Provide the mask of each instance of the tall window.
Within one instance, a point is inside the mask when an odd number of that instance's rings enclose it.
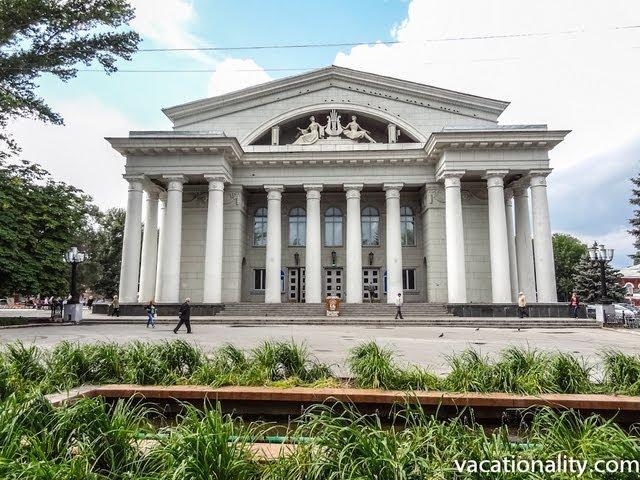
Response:
[[[257,209],[254,215],[254,227],[253,231],[254,239],[254,246],[266,246],[267,238],[267,208],[262,207]]]
[[[304,246],[306,243],[306,213],[304,209],[299,207],[291,209],[289,216],[289,246]]]
[[[263,290],[265,289],[266,271],[265,269],[254,269],[254,289],[257,290]]]
[[[362,232],[362,246],[375,246],[379,245],[379,234],[380,218],[378,210],[373,207],[367,207],[363,209],[361,218]]]
[[[325,211],[325,246],[343,246],[343,219],[342,212],[339,208],[331,207]]]
[[[403,290],[416,290],[415,281],[415,269],[403,269],[402,273],[403,281]]]
[[[401,228],[401,238],[402,246],[415,246],[415,223],[413,211],[410,207],[405,206],[400,208]]]

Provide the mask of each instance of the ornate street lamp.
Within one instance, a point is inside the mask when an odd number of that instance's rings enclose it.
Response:
[[[337,260],[337,253],[334,251],[331,252],[332,266],[334,267],[336,266]]]
[[[63,256],[63,262],[71,264],[71,299],[66,303],[71,304],[75,304],[79,303],[79,298],[77,290],[77,268],[78,264],[83,262],[87,257],[84,252],[79,252],[77,247],[73,246]]]
[[[602,244],[598,245],[595,241],[593,246],[588,249],[589,257],[592,262],[598,264],[600,269],[601,289],[601,303],[604,304],[610,303],[607,298],[606,273],[605,271],[607,263],[612,261],[614,254],[614,249],[608,249]]]

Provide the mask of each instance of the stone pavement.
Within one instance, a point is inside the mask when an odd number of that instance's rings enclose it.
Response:
[[[194,324],[192,335],[187,335],[183,329],[177,336],[172,333],[173,324],[160,324],[154,329],[147,329],[142,319],[140,324],[127,325],[117,324],[83,324],[77,326],[37,327],[14,329],[0,329],[0,343],[16,340],[50,347],[64,340],[88,343],[103,341],[112,341],[123,343],[139,340],[148,341],[161,341],[179,338],[191,341],[206,349],[211,349],[226,343],[232,343],[240,347],[249,348],[266,339],[293,339],[298,342],[306,342],[309,348],[320,360],[334,365],[337,373],[346,374],[345,360],[349,349],[363,341],[374,340],[379,343],[393,346],[402,361],[416,363],[430,367],[435,373],[445,373],[448,369],[445,357],[468,348],[475,348],[488,355],[493,355],[511,345],[554,351],[558,350],[583,356],[587,362],[593,364],[597,362],[596,354],[609,348],[616,348],[629,353],[640,354],[640,337],[633,332],[604,329],[528,329],[524,330],[505,329],[446,327],[429,327],[409,326],[405,327],[290,325],[266,325],[246,326]]]

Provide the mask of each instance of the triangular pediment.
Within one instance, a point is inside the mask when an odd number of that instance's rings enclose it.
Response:
[[[276,80],[225,94],[195,101],[163,109],[164,113],[171,119],[177,129],[209,119],[268,104],[297,96],[306,95],[326,89],[343,92],[352,92],[369,96],[373,101],[391,100],[429,109],[443,110],[450,113],[494,122],[507,106],[508,102],[454,91],[414,82],[336,66],[332,66],[309,72]]]

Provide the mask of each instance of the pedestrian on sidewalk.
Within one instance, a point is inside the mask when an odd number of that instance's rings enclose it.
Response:
[[[156,307],[154,301],[150,300],[148,305],[146,306],[147,318],[147,328],[148,328],[150,324],[152,328],[155,328]]]
[[[578,318],[579,304],[579,300],[576,292],[573,292],[570,300],[570,304],[571,314],[573,318]]]
[[[119,317],[120,309],[119,300],[118,295],[114,295],[110,306],[111,308],[111,314],[109,315]]]
[[[519,292],[517,303],[518,303],[517,311],[518,315],[519,318],[523,318],[524,316],[529,317],[529,315],[527,309],[526,297],[523,291]]]
[[[190,315],[190,304],[191,300],[190,298],[186,298],[184,303],[180,307],[178,315],[179,321],[177,325],[173,330],[174,334],[177,334],[180,327],[184,324],[186,327],[188,334],[191,334]]]
[[[395,319],[399,319],[397,318],[403,319],[403,317],[401,309],[403,303],[402,294],[398,293],[397,297],[395,300],[396,310],[396,314]]]

